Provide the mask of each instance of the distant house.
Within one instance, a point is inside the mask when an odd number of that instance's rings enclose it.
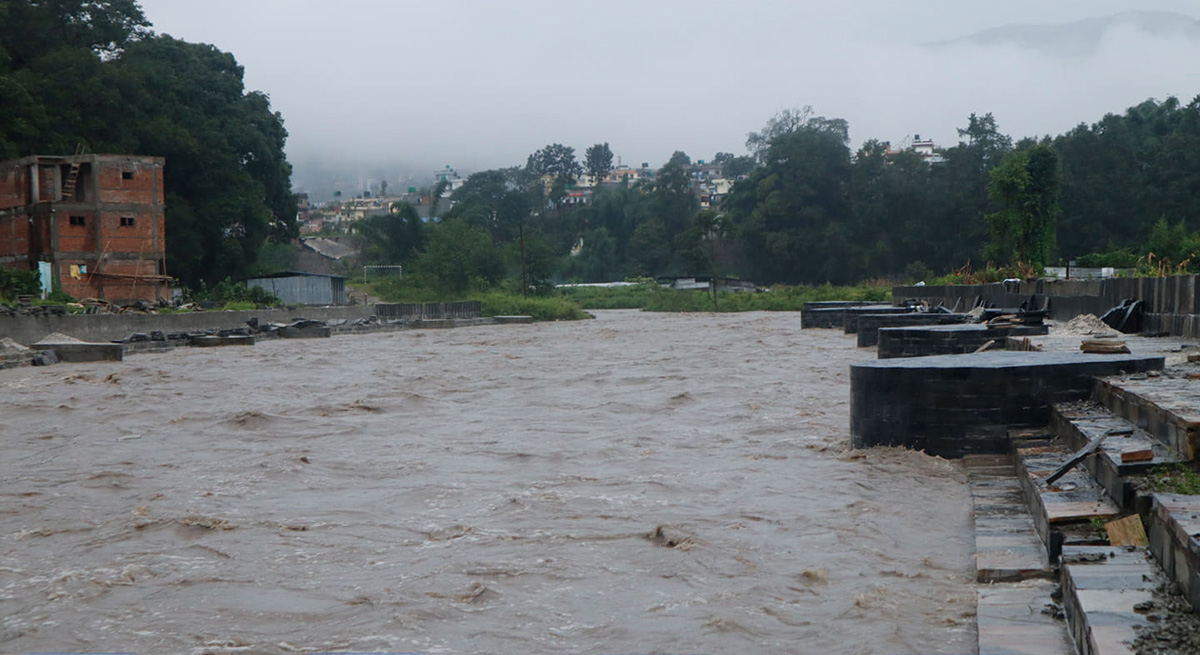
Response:
[[[345,304],[345,277],[339,276],[289,271],[248,279],[246,282],[248,286],[261,288],[273,294],[286,304],[293,305],[338,305]]]
[[[911,143],[907,149],[921,156],[924,161],[929,164],[937,164],[946,162],[944,156],[938,150],[932,139],[923,139],[917,134],[913,136]]]
[[[69,295],[79,298],[95,297],[119,303],[170,299],[165,260],[163,158],[127,155],[79,154],[67,156],[33,156],[0,162],[0,265],[30,270],[42,270]]]

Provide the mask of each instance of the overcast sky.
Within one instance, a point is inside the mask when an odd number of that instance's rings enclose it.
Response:
[[[290,132],[288,151],[293,162],[401,163],[418,172],[449,164],[469,171],[524,163],[527,154],[552,141],[572,145],[580,155],[591,144],[607,141],[625,163],[661,165],[674,150],[684,150],[695,159],[709,159],[717,150],[743,154],[745,137],[780,109],[811,104],[817,114],[848,119],[855,144],[870,137],[899,143],[915,133],[949,146],[970,112],[994,112],[1001,130],[1016,137],[1058,133],[1145,100],[1175,95],[1185,102],[1200,94],[1200,42],[1180,36],[1148,35],[1135,29],[1112,29],[1095,50],[1066,57],[1014,46],[957,45],[933,50],[924,44],[961,38],[985,29],[1014,24],[1062,23],[1132,11],[1160,10],[1198,16],[1195,0],[1017,0],[983,3],[958,0],[790,0],[613,0],[587,3],[544,0],[140,0],[156,31],[232,52],[246,69],[246,87],[267,92]]]

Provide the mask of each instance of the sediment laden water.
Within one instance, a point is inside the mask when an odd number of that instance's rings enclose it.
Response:
[[[130,357],[123,363],[0,370],[0,494],[0,652],[277,653],[340,651],[462,653],[961,653],[975,648],[969,493],[958,465],[909,451],[848,449],[848,364],[875,356],[835,330],[800,330],[797,314],[665,315],[616,310],[584,322],[400,332],[319,340],[262,342],[253,348],[189,349]]]

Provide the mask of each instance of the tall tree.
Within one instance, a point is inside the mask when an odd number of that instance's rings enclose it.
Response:
[[[807,114],[804,121],[772,119],[761,134],[773,135],[757,155],[762,165],[745,179],[736,183],[727,202],[742,239],[746,273],[757,281],[797,283],[851,282],[853,273],[847,266],[845,223],[850,217],[847,188],[851,170],[851,159],[848,144],[848,127],[842,119],[811,118]]]
[[[994,116],[990,112],[981,117],[973,113],[969,115],[967,127],[957,129],[960,140],[965,139],[965,146],[973,152],[979,161],[980,169],[984,171],[994,168],[1012,147],[1012,138],[999,132]]]
[[[1013,263],[1039,268],[1047,263],[1055,242],[1055,223],[1059,212],[1058,199],[1058,157],[1049,145],[1037,145],[1028,149],[1010,152],[990,174],[989,192],[993,199],[1003,203],[1004,210],[987,215],[992,237],[989,249],[997,255],[1009,255]]]
[[[588,148],[585,152],[585,159],[584,168],[587,173],[592,179],[594,184],[599,184],[613,169],[613,154],[607,142],[600,144],[596,144]]]
[[[539,176],[548,175],[554,177],[556,182],[567,184],[573,183],[583,171],[583,167],[576,161],[574,148],[556,143],[552,143],[530,155],[528,168]]]
[[[392,203],[387,214],[368,216],[354,223],[353,228],[363,239],[363,260],[384,265],[407,265],[423,250],[425,243],[425,232],[424,225],[415,207],[406,202],[398,201]]]
[[[168,269],[188,284],[246,275],[264,240],[271,236],[283,239],[296,235],[296,199],[290,188],[291,169],[283,150],[287,135],[280,113],[272,112],[266,95],[243,90],[243,70],[233,56],[212,46],[187,43],[163,35],[130,43],[115,64],[124,103],[119,142],[125,151],[166,157],[168,161],[165,177]]]

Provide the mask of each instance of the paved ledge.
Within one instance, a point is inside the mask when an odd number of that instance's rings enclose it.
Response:
[[[96,343],[76,342],[62,343],[40,342],[33,347],[39,350],[46,350],[53,351],[60,362],[68,362],[75,363],[101,361],[123,361],[123,345],[111,343]]]

